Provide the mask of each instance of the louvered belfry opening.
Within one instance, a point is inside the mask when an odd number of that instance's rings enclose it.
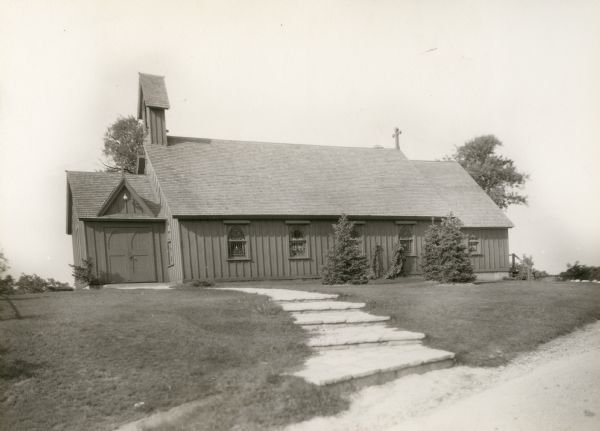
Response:
[[[138,120],[142,121],[148,134],[147,141],[153,145],[167,145],[167,133],[165,111],[170,108],[164,77],[155,75],[140,73],[139,80]]]

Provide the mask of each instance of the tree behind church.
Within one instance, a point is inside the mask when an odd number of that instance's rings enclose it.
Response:
[[[517,170],[512,160],[495,153],[495,150],[503,144],[494,135],[483,135],[475,138],[461,146],[457,147],[454,155],[445,158],[457,161],[473,178],[477,183],[499,207],[504,209],[511,205],[527,204],[527,196],[521,193],[523,187],[529,176]]]
[[[135,173],[136,165],[138,156],[143,154],[143,144],[145,136],[145,131],[143,127],[134,116],[120,117],[108,127],[104,136],[104,146],[103,153],[106,157],[108,163],[104,163],[107,171],[118,171],[122,169],[127,172],[131,173]]]

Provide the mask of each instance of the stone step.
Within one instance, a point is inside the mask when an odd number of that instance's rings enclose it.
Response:
[[[282,302],[293,301],[308,301],[329,300],[337,298],[340,295],[334,294],[325,294],[316,292],[296,291],[297,290],[279,289],[253,288],[247,287],[243,288],[237,287],[220,287],[214,289],[222,289],[262,295],[267,296],[274,301]]]
[[[292,374],[318,385],[326,385],[347,383],[358,386],[371,383],[378,383],[412,373],[419,373],[435,369],[448,367],[453,365],[454,354],[450,352],[428,348],[419,344],[401,346],[386,346],[337,350],[327,350],[319,351],[307,360],[303,369]]]
[[[305,312],[291,312],[292,316],[295,320],[295,324],[306,325],[339,324],[343,324],[377,322],[385,321],[391,318],[388,316],[376,316],[362,311],[354,310],[341,310],[339,311]]]
[[[422,333],[405,331],[389,327],[383,324],[353,325],[311,325],[302,327],[309,332],[310,338],[308,342],[309,346],[317,348],[342,348],[352,346],[363,346],[367,347],[371,346],[375,343],[384,343],[390,345],[412,344],[421,342],[426,336]]]
[[[173,290],[172,287],[175,283],[120,283],[116,284],[107,284],[100,286],[103,288],[109,288],[121,290],[135,290],[139,289],[160,290]]]
[[[324,300],[318,301],[306,301],[284,302],[277,302],[282,306],[283,310],[293,312],[327,311],[336,310],[342,310],[359,309],[364,307],[366,303],[347,302]]]

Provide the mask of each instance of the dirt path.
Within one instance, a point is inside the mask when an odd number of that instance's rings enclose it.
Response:
[[[405,377],[385,385],[367,388],[353,396],[351,408],[341,415],[330,418],[318,418],[288,427],[285,431],[336,430],[495,430],[600,430],[600,344],[600,321],[567,336],[556,339],[533,352],[522,356],[507,366],[492,369],[461,367]]]

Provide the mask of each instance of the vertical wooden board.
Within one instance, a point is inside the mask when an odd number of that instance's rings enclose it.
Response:
[[[488,270],[492,268],[492,262],[493,262],[491,254],[492,250],[490,244],[489,238],[485,235],[485,231],[482,231],[478,232],[481,236],[481,238],[484,238],[484,242],[482,245],[482,251],[484,255],[483,268],[481,269],[485,270]]]
[[[188,226],[189,222],[182,222],[180,226],[181,232],[182,248],[181,246],[183,273],[183,279],[191,279],[191,267],[189,247],[188,232],[189,231]]]
[[[215,244],[215,258],[217,259],[219,271],[220,271],[219,278],[228,279],[230,278],[230,262],[228,261],[227,242],[227,233],[226,226],[220,221],[216,222],[210,221],[211,230],[215,233],[214,237]]]
[[[260,228],[259,224],[255,223],[251,223],[249,227],[249,234],[250,246],[251,248],[250,253],[251,261],[249,262],[250,278],[258,277],[259,272],[260,256],[258,248],[258,244],[260,241]]]
[[[99,273],[102,275],[108,273],[108,268],[106,246],[106,240],[104,230],[102,225],[98,223],[94,223],[94,238],[96,250],[96,254],[98,258],[97,264],[98,262]]]
[[[508,268],[509,264],[509,257],[508,257],[510,250],[509,252],[508,233],[508,229],[507,230],[503,231],[502,240],[502,246],[503,244],[502,255],[503,258],[502,263],[502,268]]]
[[[274,233],[274,256],[277,262],[277,273],[274,275],[278,277],[283,277],[285,274],[284,262],[282,258],[282,248],[279,230],[275,224],[273,227]]]
[[[160,238],[160,224],[152,224],[152,238],[154,245],[154,264],[156,269],[157,281],[162,283],[164,280],[163,268],[162,255],[162,250]]]
[[[92,259],[94,274],[96,276],[98,276],[97,269],[97,258],[95,250],[93,234],[93,229],[88,225],[90,224],[86,222],[84,226],[84,234],[86,238],[86,253],[88,257]]]
[[[268,254],[270,261],[271,272],[270,277],[274,277],[278,276],[280,272],[279,265],[279,260],[276,254],[277,250],[276,239],[276,235],[274,231],[270,228],[268,233],[269,243],[268,250]]]
[[[490,231],[490,235],[492,244],[493,253],[494,261],[493,259],[494,264],[493,268],[497,271],[500,267],[500,257],[499,248],[500,246],[498,236],[496,231]]]
[[[265,229],[264,222],[260,221],[257,225],[257,232],[258,236],[257,241],[257,270],[258,268],[257,276],[260,278],[267,278],[269,273],[269,267],[270,263],[265,251],[266,244],[268,244],[267,234]]]
[[[268,227],[264,225],[266,222],[262,221],[260,230],[261,234],[260,241],[260,249],[261,263],[260,267],[262,268],[261,278],[269,278],[271,273],[271,262],[269,254],[269,236]]]
[[[171,242],[173,258],[173,264],[169,268],[170,281],[183,280],[182,250],[180,224],[178,219],[171,218],[170,212],[168,215],[171,225]]]
[[[205,246],[207,265],[208,279],[218,279],[219,277],[216,269],[213,239],[213,233],[209,226],[205,225]]]
[[[317,260],[316,251],[316,235],[318,234],[316,225],[312,224],[309,227],[309,241],[310,247],[309,251],[310,255],[310,260],[306,262],[305,269],[305,276],[316,276],[316,264]]]
[[[161,224],[161,228],[159,230],[159,235],[160,249],[159,247],[160,252],[162,269],[163,278],[163,282],[170,281],[168,273],[168,262],[167,240],[166,227],[166,222],[165,224]]]
[[[201,266],[200,275],[205,279],[209,279],[207,259],[206,244],[206,231],[205,227],[201,225],[199,229],[198,247],[199,251],[199,261],[200,259],[199,265]]]
[[[200,270],[200,264],[198,254],[198,227],[199,223],[192,223],[188,234],[190,251],[190,258],[192,274],[192,279],[201,279],[199,268]]]
[[[282,276],[286,277],[290,275],[289,261],[286,250],[285,238],[287,238],[287,232],[284,231],[287,230],[287,226],[283,222],[280,224],[276,223],[278,239],[278,247],[279,252],[278,255],[280,259],[282,271]]]

